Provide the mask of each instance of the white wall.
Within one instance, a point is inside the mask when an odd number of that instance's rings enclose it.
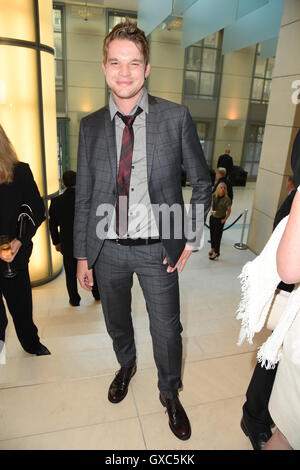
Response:
[[[100,8],[97,16],[86,21],[82,18],[75,17],[72,13],[72,5],[66,5],[66,48],[67,70],[67,97],[68,107],[67,114],[70,119],[70,165],[72,169],[76,169],[79,126],[79,121],[84,114],[92,112],[104,106],[105,102],[105,81],[101,70],[102,54],[102,45],[104,37],[106,33],[106,21],[105,10]]]
[[[223,69],[217,124],[216,138],[214,152],[214,166],[216,166],[219,155],[224,153],[228,144],[230,144],[231,154],[235,165],[240,165],[242,154],[248,110],[254,61],[255,57],[255,45],[226,55],[224,56]],[[231,120],[238,120],[238,124],[231,126],[227,124]]]
[[[185,51],[181,46],[181,31],[162,31],[159,27],[151,34],[150,47],[150,55],[151,73],[149,79],[148,89],[150,94],[178,103],[182,103],[183,74],[184,68],[184,57]]]

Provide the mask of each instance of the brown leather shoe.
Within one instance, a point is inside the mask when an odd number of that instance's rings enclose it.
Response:
[[[126,396],[128,391],[128,387],[131,379],[136,372],[136,363],[131,367],[122,367],[116,374],[115,378],[111,384],[109,388],[108,395],[108,400],[112,403],[118,403],[122,401]]]
[[[182,440],[188,440],[191,435],[191,428],[190,423],[185,411],[180,402],[178,397],[171,399],[166,398],[160,394],[160,400],[163,406],[166,407],[166,412],[168,412],[169,420],[169,425],[172,431],[176,437]]]

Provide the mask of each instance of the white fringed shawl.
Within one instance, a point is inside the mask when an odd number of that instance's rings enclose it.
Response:
[[[241,345],[245,339],[252,345],[254,333],[260,332],[264,325],[278,284],[281,281],[277,271],[276,260],[276,256],[277,250],[288,220],[288,215],[278,225],[272,234],[264,249],[258,257],[244,266],[240,275],[242,292],[241,299],[237,312],[237,317],[242,323],[238,341],[238,345]],[[282,346],[285,335],[293,322],[300,307],[300,288],[298,285],[290,295],[285,311],[275,329],[258,351],[257,356],[259,362],[268,369],[274,368],[277,363],[280,359]]]

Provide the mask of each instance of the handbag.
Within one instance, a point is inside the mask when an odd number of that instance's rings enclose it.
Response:
[[[273,331],[275,329],[279,322],[286,308],[289,299],[290,293],[282,290],[276,289],[267,317],[266,328]]]
[[[22,204],[21,207],[21,211],[18,217],[17,233],[17,237],[21,242],[25,238],[28,231],[28,224],[33,224],[31,225],[35,226],[35,223],[33,219],[33,214],[32,210],[30,206],[26,204]]]

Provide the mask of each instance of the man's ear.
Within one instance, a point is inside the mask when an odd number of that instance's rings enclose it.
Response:
[[[106,66],[103,61],[101,64],[102,71],[105,76],[106,74]]]
[[[150,63],[148,63],[145,68],[145,79],[149,77],[147,76],[149,76],[151,67],[150,68]]]

